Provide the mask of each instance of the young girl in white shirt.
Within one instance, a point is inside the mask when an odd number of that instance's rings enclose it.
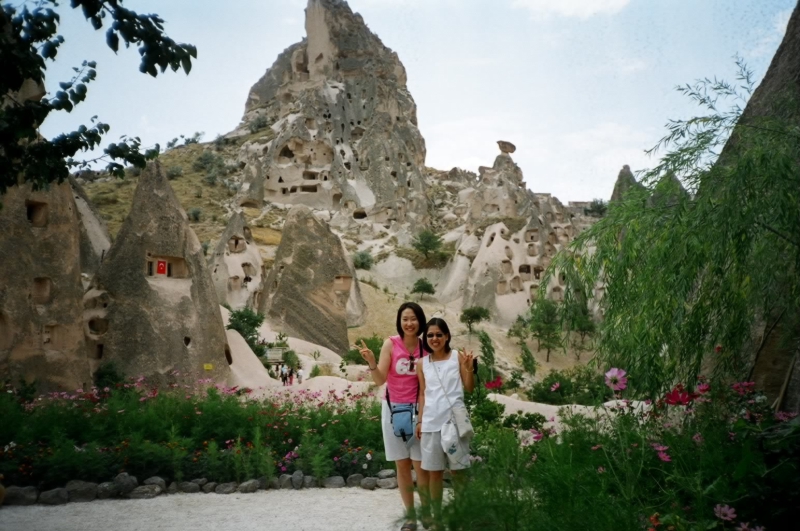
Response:
[[[441,439],[441,429],[451,417],[451,408],[464,406],[464,391],[472,392],[474,388],[473,367],[473,353],[463,350],[458,351],[450,349],[451,334],[448,325],[443,319],[433,318],[427,323],[425,335],[424,349],[431,353],[416,365],[420,386],[419,416],[416,427],[416,435],[421,439],[422,469],[429,471],[429,496],[436,516],[440,513],[443,487],[443,473],[448,463],[452,474],[467,467],[464,462],[453,462],[443,449]]]

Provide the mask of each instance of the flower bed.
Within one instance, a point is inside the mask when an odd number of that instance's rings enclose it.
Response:
[[[52,394],[27,400],[16,390],[8,386],[0,399],[0,474],[4,474],[6,484],[44,488],[63,486],[68,480],[104,481],[120,472],[127,472],[141,478],[157,476],[176,481],[201,477],[218,482],[237,481],[301,470],[321,478],[334,474],[347,475],[351,473],[374,474],[384,465],[379,406],[371,397],[345,392],[343,396],[306,392],[282,393],[261,401],[247,398],[247,390],[209,387],[207,381],[199,382],[200,388],[191,389],[175,386],[167,390],[151,388],[142,378],[133,383],[110,388]]]

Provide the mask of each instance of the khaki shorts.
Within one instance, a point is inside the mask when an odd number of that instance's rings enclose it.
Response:
[[[420,441],[415,436],[413,445],[409,448],[402,438],[395,436],[391,422],[391,413],[386,400],[382,400],[382,429],[385,451],[385,457],[387,461],[396,461],[409,458],[414,461],[421,461]]]
[[[451,470],[461,470],[469,468],[451,458],[442,448],[441,435],[441,431],[435,432],[423,432],[421,440],[421,450],[422,458],[421,469],[429,471],[442,471],[448,468]]]

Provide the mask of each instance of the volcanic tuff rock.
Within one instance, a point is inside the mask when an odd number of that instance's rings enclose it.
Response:
[[[262,290],[262,282],[264,275],[263,261],[260,252],[254,244],[251,232],[241,212],[236,212],[230,219],[226,228],[217,244],[209,263],[211,274],[220,304],[226,303],[234,310],[246,307],[257,309],[259,305],[259,300]]]
[[[80,261],[84,284],[84,287],[88,287],[89,282],[100,267],[101,263],[111,246],[111,241],[106,224],[102,217],[91,202],[80,184],[73,177],[69,176],[69,183],[72,190],[80,221]]]
[[[457,247],[456,254],[448,265],[437,290],[437,296],[441,302],[451,302],[462,298],[462,307],[481,306],[491,310],[495,322],[508,325],[524,312],[537,297],[542,275],[554,255],[578,233],[571,219],[576,215],[549,194],[534,194],[525,188],[521,171],[505,150],[496,159],[492,168],[481,167],[477,184],[460,190],[454,213],[463,220],[464,229],[455,240]],[[546,287],[548,297],[560,301],[563,296],[563,278],[556,278]]]
[[[356,326],[363,321],[365,308],[362,300],[358,282],[354,282],[355,271],[339,239],[324,222],[317,219],[308,207],[296,206],[288,212],[281,241],[276,253],[275,264],[266,278],[262,312],[279,322],[282,330],[287,330],[290,335],[304,339],[342,353],[348,349],[347,326]]]
[[[91,381],[90,365],[86,354],[81,313],[82,286],[81,281],[81,233],[78,212],[69,184],[52,184],[48,190],[33,191],[29,185],[12,186],[1,199],[0,218],[0,380],[37,382],[39,391],[74,390],[89,385]]]
[[[352,12],[346,2],[335,0],[308,0],[305,25],[308,37],[286,49],[250,91],[241,127],[227,136],[243,135],[263,127],[264,133],[256,133],[242,146],[239,161],[245,168],[240,204],[256,206],[267,200],[274,203],[307,205],[315,208],[336,211],[339,225],[395,221],[419,226],[428,222],[424,178],[425,144],[417,126],[416,106],[406,86],[406,72],[397,55],[389,49],[368,29],[360,15]]]
[[[87,324],[86,333],[96,357],[114,362],[128,376],[145,375],[163,383],[174,377],[171,371],[178,371],[179,378],[193,383],[201,377],[210,377],[217,381],[225,381],[229,375],[230,354],[215,291],[203,255],[202,248],[158,163],[154,162],[145,169],[135,191],[131,210],[84,299],[84,319]],[[204,371],[204,363],[213,366],[212,371]]]
[[[628,165],[624,165],[619,173],[612,192],[611,201],[621,201],[626,191],[634,187],[640,187],[644,186],[637,182]]]

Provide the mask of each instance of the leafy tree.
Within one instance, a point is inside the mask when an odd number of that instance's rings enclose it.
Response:
[[[240,333],[255,354],[260,357],[266,353],[266,345],[259,344],[259,336],[258,329],[264,321],[265,316],[246,307],[231,312],[227,329],[235,330]]]
[[[0,10],[0,54],[3,74],[0,78],[0,94],[4,94],[4,103],[0,107],[0,195],[9,187],[22,182],[31,182],[34,188],[40,188],[51,182],[64,182],[72,168],[88,166],[93,161],[77,161],[72,158],[80,151],[90,151],[99,145],[111,126],[93,118],[91,126],[81,125],[74,131],[61,134],[50,140],[39,137],[39,127],[53,111],[70,111],[87,98],[87,85],[96,78],[95,61],[85,61],[74,69],[74,78],[59,83],[59,88],[52,97],[46,97],[44,85],[47,60],[54,60],[64,39],[58,32],[60,17],[53,8],[58,6],[57,0],[40,0],[33,9],[5,2]],[[105,42],[116,53],[121,43],[137,46],[141,59],[139,70],[155,77],[169,67],[174,71],[182,68],[188,75],[197,51],[193,45],[176,43],[164,33],[164,22],[157,14],[139,14],[122,6],[121,0],[70,0],[73,8],[81,7],[85,17],[96,31],[109,22]],[[140,138],[123,138],[120,142],[109,144],[100,159],[109,161],[106,168],[114,176],[123,177],[125,163],[140,168],[158,155],[159,146],[142,152]]]
[[[776,78],[798,77],[798,63],[785,57],[780,68],[771,68],[745,112],[741,107],[753,90],[752,74],[739,59],[738,84],[706,79],[677,89],[705,109],[703,116],[669,122],[667,133],[650,152],[666,151],[656,166],[642,175],[642,186],[629,189],[621,200],[610,205],[607,216],[577,237],[567,253],[556,255],[551,267],[571,272],[565,294],[576,288],[586,293],[600,281],[606,285],[606,295],[601,302],[604,318],[599,331],[598,355],[604,365],[622,367],[634,375],[629,386],[653,396],[678,381],[693,383],[702,369],[713,367],[712,377],[748,377],[748,372],[770,333],[781,344],[797,346],[800,318],[800,200],[798,196],[800,168],[800,106],[795,85],[790,89]],[[753,341],[764,330],[765,341]],[[782,46],[778,53],[792,53]]]
[[[284,364],[288,367],[294,369],[295,371],[299,369],[301,365],[298,357],[294,350],[287,350],[282,353],[282,360]]]
[[[461,322],[467,325],[469,334],[471,335],[473,331],[473,326],[483,321],[489,320],[490,316],[489,310],[483,307],[477,306],[463,309],[460,319]]]
[[[483,367],[484,370],[488,370],[488,374],[489,378],[484,377],[485,380],[489,380],[494,379],[495,359],[495,349],[490,336],[485,331],[479,330],[477,334],[480,344],[481,355],[480,359],[481,363],[478,368]]]
[[[352,258],[353,262],[355,268],[360,269],[369,270],[372,266],[374,261],[372,256],[370,252],[366,250],[362,250],[364,251],[359,251],[353,254]]]
[[[382,337],[374,333],[371,337],[361,337],[356,340],[355,344],[360,345],[362,341],[375,355],[376,363],[379,359],[381,349],[384,341]],[[346,363],[353,364],[366,365],[366,362],[361,355],[358,349],[349,349],[342,358]]]
[[[538,350],[546,349],[546,363],[549,359],[551,350],[558,348],[562,345],[562,327],[556,303],[548,299],[543,298],[536,301],[531,308],[531,333],[533,337],[537,339]]]
[[[584,213],[589,216],[601,218],[606,214],[608,207],[608,202],[602,199],[593,199],[589,206],[584,209]]]
[[[521,363],[524,371],[531,375],[531,376],[535,376],[538,366],[538,364],[535,358],[526,343],[521,343]]]
[[[442,246],[442,238],[429,229],[425,229],[413,238],[412,243],[412,247],[419,252],[423,254],[426,259],[429,258],[430,254],[438,251]]]
[[[411,291],[412,295],[416,293],[420,294],[420,300],[422,295],[427,294],[431,295],[435,294],[435,290],[433,285],[428,280],[424,278],[419,278],[415,283]]]
[[[524,315],[520,315],[508,330],[507,337],[517,339],[518,344],[523,345],[530,335],[530,324],[528,319]]]

